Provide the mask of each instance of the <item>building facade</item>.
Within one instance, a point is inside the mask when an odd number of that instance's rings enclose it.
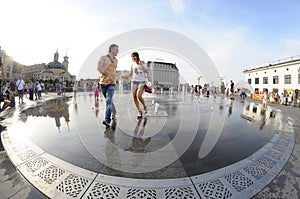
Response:
[[[51,80],[55,81],[56,80],[60,82],[69,81],[74,81],[76,80],[76,76],[71,75],[68,71],[69,62],[68,59],[69,58],[66,54],[64,57],[63,63],[59,62],[59,54],[57,50],[54,54],[54,59],[53,61],[46,64],[45,63],[32,65],[28,66],[25,66],[22,73],[24,79],[32,79],[47,80]]]
[[[14,68],[14,61],[12,57],[7,55],[5,51],[3,49],[2,51],[0,46],[0,54],[2,65],[2,69],[1,67],[0,74],[1,78],[7,81],[10,81],[13,77],[14,79],[14,72],[13,74]]]
[[[279,94],[292,92],[296,91],[300,89],[300,56],[299,59],[292,58],[283,60],[279,60],[278,62],[269,64],[262,66],[243,71],[245,75],[245,79],[253,88],[256,93],[262,93],[266,88],[270,92],[276,92]]]
[[[12,80],[10,79],[14,78],[13,69],[14,62],[12,57],[10,56],[5,56],[3,66],[4,66],[3,71],[4,69],[4,79],[7,80]]]
[[[148,63],[147,61],[148,76],[148,80],[155,86],[157,86],[167,88],[173,87],[174,88],[178,87],[179,83],[179,80],[180,76],[179,71],[176,65],[176,64],[171,63],[159,62],[153,62],[149,61]]]
[[[40,64],[36,64],[27,66],[26,65],[23,69],[22,73],[23,79],[27,80],[30,79],[38,79],[39,77],[39,76],[45,68],[46,64],[44,63]]]

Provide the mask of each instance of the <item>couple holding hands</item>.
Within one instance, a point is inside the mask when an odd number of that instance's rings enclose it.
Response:
[[[103,123],[106,127],[110,127],[110,121],[116,119],[116,110],[114,105],[112,101],[113,95],[116,88],[116,70],[118,62],[116,58],[119,51],[118,45],[112,44],[109,48],[109,54],[101,57],[98,63],[98,70],[101,74],[100,83],[101,89],[104,96],[106,100],[106,104],[105,119]],[[138,111],[137,117],[142,118],[143,113],[140,106],[139,102],[141,102],[143,106],[145,115],[147,112],[147,107],[145,101],[142,96],[145,87],[147,83],[146,75],[147,71],[147,67],[144,61],[141,61],[138,52],[132,52],[131,57],[133,62],[131,66],[131,70],[129,74],[121,77],[124,78],[131,78],[131,89],[134,102],[136,107]]]

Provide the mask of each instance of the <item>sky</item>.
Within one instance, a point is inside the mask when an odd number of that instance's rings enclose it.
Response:
[[[160,28],[175,31],[188,37],[201,46],[214,63],[220,75],[228,80],[232,79],[236,81],[244,79],[243,70],[287,57],[295,56],[300,54],[300,0],[266,0],[262,1],[256,0],[144,0],[114,0],[110,1],[98,0],[8,0],[0,0],[1,12],[0,46],[17,62],[27,65],[38,63],[47,63],[53,60],[53,54],[58,48],[61,62],[67,51],[69,58],[69,71],[73,74],[77,75],[83,63],[90,53],[102,43],[112,37],[127,31],[143,28]],[[170,62],[182,63],[179,69],[185,65],[178,59],[168,60],[158,54],[158,57]],[[193,74],[193,71],[184,70],[187,76]],[[191,82],[196,81],[194,77],[190,76]],[[172,56],[163,55],[171,59]]]

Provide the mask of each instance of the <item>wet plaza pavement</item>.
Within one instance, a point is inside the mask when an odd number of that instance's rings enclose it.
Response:
[[[174,178],[198,175],[221,168],[239,161],[254,153],[270,141],[274,134],[273,129],[284,122],[279,112],[277,118],[268,117],[263,128],[259,128],[263,119],[261,113],[256,113],[259,117],[252,121],[241,116],[251,104],[247,102],[243,103],[238,100],[234,101],[226,99],[204,98],[194,99],[186,95],[184,101],[177,99],[169,100],[169,96],[148,97],[149,114],[139,121],[136,117],[136,111],[129,95],[115,96],[115,103],[117,111],[116,130],[104,129],[101,123],[104,115],[105,101],[95,102],[94,98],[88,94],[76,96],[76,101],[71,98],[62,98],[48,101],[37,107],[27,109],[20,114],[18,121],[7,132],[17,132],[25,135],[38,146],[51,155],[92,171],[110,175],[138,178]],[[154,113],[154,106],[150,106],[153,100],[158,103],[158,113]],[[221,124],[221,129],[216,128],[208,133],[209,128]]]
[[[247,164],[252,165],[256,160],[256,153],[272,143],[281,143],[286,140],[288,135],[280,135],[280,140],[274,139],[290,122],[289,118],[282,115],[281,111],[275,108],[262,109],[261,104],[245,101],[216,98],[195,97],[178,95],[149,95],[145,96],[149,111],[145,117],[139,120],[136,117],[136,111],[130,96],[126,94],[115,95],[114,100],[117,110],[117,120],[113,121],[114,129],[105,129],[102,123],[105,101],[95,101],[93,95],[88,93],[79,93],[76,98],[66,97],[49,100],[30,108],[26,108],[10,117],[7,122],[8,128],[7,135],[11,134],[24,136],[41,150],[41,156],[47,158],[47,154],[83,169],[103,175],[119,177],[127,179],[162,179],[180,179],[191,178],[197,190],[197,176],[205,176],[201,180],[206,180],[208,174],[218,175],[223,169],[235,164],[242,165],[240,162],[252,155],[251,161],[247,160]],[[279,148],[285,162],[288,158],[288,153]],[[270,169],[274,169],[279,172],[281,168],[273,165]],[[271,153],[278,160],[280,153]],[[284,142],[287,148],[291,148],[291,144]],[[270,182],[270,178],[263,183]],[[200,190],[203,184],[199,183]]]

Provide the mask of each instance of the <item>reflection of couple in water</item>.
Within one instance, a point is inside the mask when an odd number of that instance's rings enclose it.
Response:
[[[134,131],[134,137],[133,135],[131,142],[131,146],[126,150],[137,152],[145,152],[145,150],[146,146],[150,143],[151,139],[151,137],[145,138],[143,138],[144,133],[147,122],[148,119],[146,118],[142,119],[141,117],[138,121],[137,125]],[[143,119],[143,123],[142,125],[142,121]]]
[[[139,118],[136,126],[134,130],[134,133],[131,139],[131,146],[125,150],[136,152],[138,151],[140,152],[144,152],[146,147],[150,142],[151,141],[151,137],[145,138],[143,138],[145,130],[148,120],[148,118]],[[112,127],[110,128],[106,128],[106,130],[104,133],[107,138],[112,139],[114,138],[114,134],[116,127],[117,124],[115,120],[113,120],[112,123]]]

